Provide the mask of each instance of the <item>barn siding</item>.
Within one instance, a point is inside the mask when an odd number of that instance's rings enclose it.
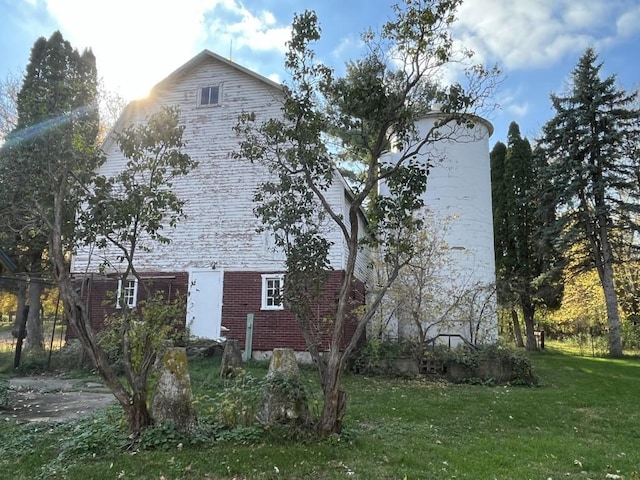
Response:
[[[258,232],[262,224],[254,215],[254,194],[260,183],[271,177],[265,165],[231,157],[239,148],[239,139],[233,131],[240,113],[255,112],[258,122],[282,116],[281,106],[282,90],[274,85],[211,55],[201,55],[183,66],[155,87],[148,98],[132,102],[119,121],[117,129],[141,122],[164,106],[177,106],[180,110],[180,121],[185,127],[183,139],[186,145],[184,150],[199,164],[189,175],[174,179],[173,189],[178,196],[186,201],[184,208],[185,218],[174,228],[166,227],[162,233],[172,240],[167,245],[149,244],[149,252],[139,248],[135,259],[137,270],[151,272],[179,272],[185,294],[188,287],[188,270],[214,267],[224,271],[222,325],[230,329],[229,337],[244,341],[247,313],[255,313],[254,349],[270,350],[275,347],[292,347],[303,350],[307,347],[290,312],[260,312],[261,288],[261,273],[284,271],[284,256],[273,248],[273,239],[268,232]],[[95,278],[89,300],[94,325],[98,326],[113,309],[102,305],[106,291],[116,289],[117,280],[109,280],[98,275],[100,267],[117,265],[118,251],[112,248],[103,250],[87,247],[78,250],[72,259],[72,272],[87,272]],[[332,221],[328,220],[323,230],[331,245],[329,261],[334,271],[342,271],[346,261],[342,233]],[[99,173],[110,177],[123,170],[127,161],[119,150],[112,134],[103,146],[107,158]],[[344,184],[339,177],[325,193],[328,201],[339,215],[347,214]],[[198,107],[198,94],[200,87],[220,85],[221,105]],[[334,272],[327,287],[326,305],[333,305],[340,276]],[[363,281],[365,268],[359,261],[357,276]],[[106,273],[115,277],[119,271],[111,266]]]
[[[136,102],[129,119],[130,123],[142,122],[151,113],[159,110],[160,105],[178,105],[181,112],[181,121],[185,126],[184,139],[186,144],[185,151],[200,165],[186,177],[174,179],[174,192],[187,201],[184,210],[186,217],[174,229],[163,232],[172,239],[171,245],[153,245],[150,252],[137,251],[138,269],[163,271],[210,267],[213,263],[227,271],[271,271],[283,268],[282,256],[274,255],[266,246],[265,233],[256,232],[261,224],[254,214],[253,196],[258,185],[270,176],[264,165],[232,158],[232,153],[238,149],[239,141],[232,129],[242,112],[256,112],[259,121],[281,116],[280,91],[270,85],[211,58],[202,63],[170,88],[163,88],[149,99]],[[102,260],[117,256],[116,250],[95,251],[80,249],[73,259],[73,271],[97,271]],[[333,268],[340,269],[344,264],[344,243],[340,231],[333,225],[327,223],[326,232],[331,243],[330,262]],[[125,168],[126,160],[113,142],[105,142],[107,160],[100,172],[111,176]],[[197,96],[199,87],[215,84],[221,85],[222,105],[213,107],[197,107]],[[344,196],[342,183],[337,180],[327,193],[328,199],[338,212],[344,212]]]

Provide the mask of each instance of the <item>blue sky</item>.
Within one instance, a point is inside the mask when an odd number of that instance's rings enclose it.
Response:
[[[316,51],[321,60],[340,71],[347,59],[357,58],[361,51],[360,33],[368,27],[379,28],[391,15],[392,0],[188,0],[162,2],[152,0],[0,0],[0,80],[25,68],[31,47],[39,36],[49,37],[56,28],[77,48],[91,47],[97,57],[99,73],[107,87],[130,99],[144,95],[149,88],[205,48],[228,58],[231,51],[233,60],[276,81],[284,80],[283,55],[293,13],[309,9],[317,11],[324,35]],[[494,99],[502,108],[485,113],[496,129],[491,141],[504,140],[510,121],[518,121],[523,134],[531,139],[538,135],[541,127],[552,115],[549,93],[564,93],[571,71],[587,46],[594,46],[604,64],[604,74],[617,74],[619,84],[630,91],[640,88],[640,0],[466,0],[459,10],[453,37],[476,52],[476,60],[489,65],[498,64],[504,72],[504,80]]]

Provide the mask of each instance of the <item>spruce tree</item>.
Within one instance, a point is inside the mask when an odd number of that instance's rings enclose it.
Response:
[[[544,125],[542,147],[548,163],[546,170],[550,194],[554,196],[558,205],[558,220],[549,233],[556,238],[565,251],[574,255],[570,263],[582,270],[596,268],[604,292],[609,332],[609,351],[612,356],[622,356],[621,330],[614,274],[615,252],[623,250],[618,243],[629,236],[616,234],[622,230],[637,230],[638,226],[634,219],[640,208],[637,178],[638,165],[637,146],[640,139],[640,112],[636,107],[637,97],[616,86],[616,77],[612,75],[603,79],[600,74],[602,66],[594,49],[588,48],[573,71],[571,85],[564,95],[552,95],[551,99],[556,115]]]

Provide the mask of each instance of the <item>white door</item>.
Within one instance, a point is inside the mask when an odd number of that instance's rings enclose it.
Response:
[[[221,335],[222,302],[223,286],[223,272],[215,270],[195,271],[190,272],[188,297],[187,322],[191,336],[209,339],[220,339]]]

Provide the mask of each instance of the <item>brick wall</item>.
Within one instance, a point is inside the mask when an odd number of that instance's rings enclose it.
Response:
[[[79,290],[90,314],[92,326],[97,332],[103,328],[105,318],[115,312],[115,294],[118,284],[118,278],[96,274],[88,274],[83,278],[77,278],[76,289]],[[151,295],[159,291],[164,293],[165,298],[172,300],[179,294],[186,298],[188,283],[188,272],[164,272],[162,273],[141,273],[142,280],[148,287]],[[138,303],[147,298],[145,289],[139,285],[137,299]],[[77,338],[77,333],[70,327],[67,331],[67,339]],[[112,292],[110,296],[107,292]]]
[[[261,310],[262,282],[262,272],[224,272],[223,287],[222,325],[230,330],[226,334],[226,338],[237,339],[244,350],[247,313],[254,313],[253,350],[264,351],[286,347],[299,351],[306,351],[307,347],[301,330],[290,310]],[[81,290],[82,295],[91,314],[92,326],[98,331],[103,327],[105,317],[115,312],[115,301],[104,302],[109,291],[116,292],[118,282],[117,278],[93,274],[88,274],[84,280],[78,279],[77,288]],[[329,337],[326,331],[332,326],[321,321],[331,316],[335,309],[339,286],[344,273],[340,271],[332,271],[329,276],[324,294],[315,309],[316,320],[321,319],[317,337],[322,347],[327,348]],[[167,298],[173,299],[178,292],[186,296],[188,288],[188,272],[183,272],[142,273],[143,280],[150,286],[150,292],[162,291]],[[352,295],[353,306],[364,304],[364,285],[358,281]],[[350,339],[355,329],[355,323],[348,323],[344,330],[343,346],[346,339]],[[138,287],[138,303],[145,298],[144,288]],[[77,334],[71,329],[67,329],[67,339],[77,338]],[[325,334],[321,333],[324,324]]]
[[[271,350],[275,348],[288,347],[298,351],[306,351],[307,347],[301,329],[292,313],[287,310],[261,310],[262,272],[225,272],[224,277],[222,319],[222,325],[230,330],[225,334],[227,338],[238,339],[241,348],[244,349],[246,333],[246,321],[248,313],[254,313],[253,341],[252,345],[254,350]],[[314,307],[316,324],[320,325],[317,337],[323,349],[327,347],[329,338],[327,332],[331,327],[325,320],[333,315],[343,271],[332,271],[327,282],[325,292],[319,303]],[[364,300],[364,284],[358,283],[353,295],[354,305],[361,305]],[[344,338],[350,339],[355,329],[355,325],[351,323],[345,327]]]

